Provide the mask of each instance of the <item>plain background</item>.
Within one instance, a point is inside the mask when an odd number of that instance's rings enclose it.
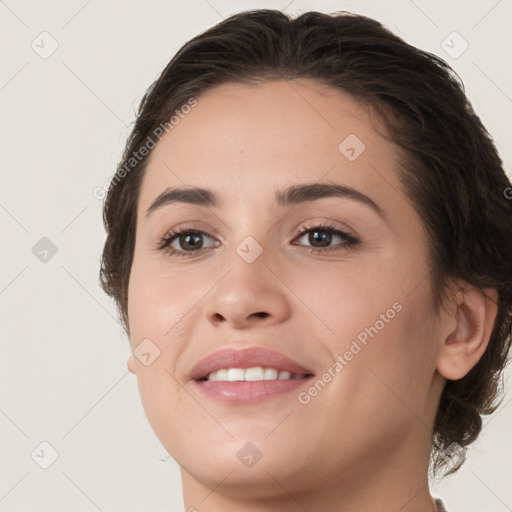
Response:
[[[127,372],[128,343],[116,319],[115,307],[99,286],[98,269],[105,235],[102,224],[102,201],[93,197],[93,190],[108,181],[114,171],[142,94],[184,42],[233,13],[254,8],[277,8],[294,15],[311,9],[326,12],[347,10],[375,17],[410,43],[445,58],[463,79],[470,101],[492,135],[510,174],[511,150],[512,78],[510,63],[512,8],[511,0],[453,1],[257,1],[209,0],[125,2],[118,0],[28,1],[0,0],[2,63],[0,74],[1,155],[0,212],[2,255],[0,274],[1,355],[0,360],[0,511],[176,511],[182,507],[179,469],[154,436],[143,412],[134,375]],[[507,371],[507,395],[501,408],[489,420],[461,472],[433,486],[432,493],[443,498],[452,512],[505,512],[512,509],[512,441],[512,384]],[[445,39],[458,53],[465,43],[452,32],[457,31],[470,46],[455,59],[441,47]],[[58,49],[46,58],[40,57],[56,40]],[[49,443],[59,456],[46,470],[39,466],[52,462],[52,448],[42,442]],[[43,246],[48,251],[45,262],[36,256]]]

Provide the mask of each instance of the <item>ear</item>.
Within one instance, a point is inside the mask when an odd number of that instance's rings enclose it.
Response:
[[[437,360],[437,371],[448,380],[457,380],[463,378],[478,362],[487,348],[494,325],[497,311],[498,292],[493,288],[479,289],[466,282],[459,284],[458,290],[454,293],[448,305],[446,326]]]
[[[128,358],[127,363],[127,367],[130,372],[134,374],[135,374],[135,365],[134,356],[132,355],[131,354]]]

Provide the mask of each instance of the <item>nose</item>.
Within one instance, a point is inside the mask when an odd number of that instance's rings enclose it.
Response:
[[[233,329],[243,329],[252,326],[268,326],[278,324],[286,320],[290,315],[290,304],[287,294],[288,290],[281,280],[276,277],[276,271],[268,267],[262,258],[248,264],[244,260],[232,261],[232,266],[225,274],[206,297],[205,311],[208,321],[217,326],[225,325]]]

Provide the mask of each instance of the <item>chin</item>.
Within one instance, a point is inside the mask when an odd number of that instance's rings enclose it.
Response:
[[[200,454],[195,454],[184,461],[177,461],[183,471],[190,474],[193,479],[210,489],[217,488],[216,492],[227,494],[233,499],[245,500],[250,499],[259,500],[274,499],[281,494],[284,486],[289,492],[300,493],[313,480],[313,476],[310,472],[310,468],[291,465],[289,461],[294,459],[290,454],[268,453],[262,455],[261,459],[252,466],[248,466],[239,460],[237,456],[237,450],[231,451],[223,450],[217,454],[210,453],[207,460]],[[237,448],[241,443],[237,441]]]

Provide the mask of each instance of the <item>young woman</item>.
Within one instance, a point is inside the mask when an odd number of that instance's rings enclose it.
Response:
[[[236,14],[185,44],[144,96],[132,134],[106,197],[104,216],[107,233],[101,270],[102,286],[116,301],[134,352],[127,365],[136,376],[146,414],[158,438],[181,467],[185,508],[189,511],[431,512],[445,507],[429,493],[429,473],[456,471],[464,461],[465,448],[479,436],[483,416],[497,407],[499,382],[511,341],[512,267],[512,188],[490,136],[471,107],[456,76],[445,62],[404,42],[373,19],[345,13],[330,15],[308,12],[292,20],[280,11],[260,10]]]

